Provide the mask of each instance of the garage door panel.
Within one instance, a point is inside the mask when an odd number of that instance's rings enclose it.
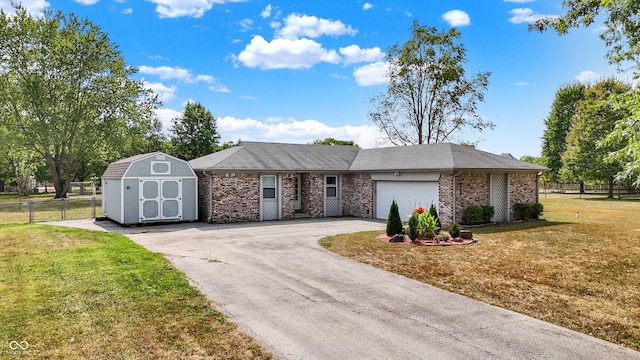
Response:
[[[378,181],[376,187],[376,217],[380,219],[387,219],[391,203],[395,199],[398,205],[400,216],[403,221],[406,221],[415,207],[422,206],[428,209],[432,203],[438,210],[439,198],[438,182],[410,182],[388,181]]]

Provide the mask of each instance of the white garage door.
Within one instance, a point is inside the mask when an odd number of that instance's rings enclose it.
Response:
[[[376,217],[380,219],[387,219],[390,206],[394,198],[398,204],[400,216],[403,221],[408,221],[409,216],[416,207],[422,206],[427,210],[433,203],[439,211],[439,193],[438,182],[408,182],[386,181],[377,181],[376,190]]]

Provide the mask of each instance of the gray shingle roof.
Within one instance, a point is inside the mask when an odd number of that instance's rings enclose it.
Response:
[[[103,174],[101,178],[108,179],[120,179],[126,172],[130,164],[136,161],[160,154],[160,152],[153,152],[151,153],[139,154],[131,157],[119,160],[110,164]]]
[[[228,149],[191,160],[190,164],[194,170],[243,171],[292,171],[296,172],[311,171],[347,171],[358,152],[359,148],[351,146],[313,145],[257,142],[243,142],[239,145]]]
[[[520,161],[510,156],[498,155],[455,144],[445,143],[369,149],[361,149],[349,146],[312,145],[252,142],[244,142],[237,146],[192,160],[190,164],[194,170],[227,171],[290,171],[294,172],[315,171],[365,172],[384,171],[420,171],[494,170],[545,171],[544,167]]]

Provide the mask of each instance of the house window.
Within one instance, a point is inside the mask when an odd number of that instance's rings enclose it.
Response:
[[[270,175],[268,176],[263,176],[263,199],[275,199],[276,197],[276,176],[274,175]]]
[[[325,181],[326,183],[326,197],[329,198],[333,198],[337,197],[337,176],[327,176]]]

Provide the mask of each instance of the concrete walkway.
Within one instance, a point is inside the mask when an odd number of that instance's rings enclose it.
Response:
[[[384,228],[384,223],[357,219],[320,219],[241,224],[213,225],[198,223],[124,228],[107,221],[62,222],[58,225],[99,229],[122,233],[152,251],[162,253],[225,313],[246,332],[282,359],[611,359],[640,359],[640,353],[523,315],[492,306],[338,256],[321,248],[316,242],[323,236]]]

